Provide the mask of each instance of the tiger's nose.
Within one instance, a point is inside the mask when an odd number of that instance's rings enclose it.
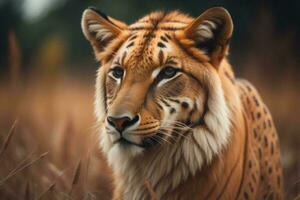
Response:
[[[118,118],[110,116],[107,117],[107,120],[110,125],[114,127],[115,127],[115,129],[121,133],[122,132],[127,128],[134,125],[135,124],[139,121],[139,117],[137,114],[132,120],[130,117],[126,116]]]

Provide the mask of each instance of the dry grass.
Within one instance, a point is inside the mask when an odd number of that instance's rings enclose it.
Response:
[[[25,82],[12,90],[9,84],[1,84],[0,89],[0,143],[2,146],[0,152],[1,167],[0,172],[0,193],[1,199],[98,199],[110,199],[110,189],[109,170],[102,159],[101,153],[97,147],[97,136],[95,135],[96,129],[94,126],[93,109],[93,88],[92,84],[88,86],[81,82],[69,80],[65,77],[58,77],[53,81],[44,81],[48,78],[44,78],[30,82]]]

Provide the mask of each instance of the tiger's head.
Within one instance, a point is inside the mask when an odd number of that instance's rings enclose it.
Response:
[[[233,28],[231,17],[224,8],[216,7],[208,10],[195,19],[177,11],[168,13],[160,12],[154,12],[142,18],[133,24],[129,25],[107,16],[93,8],[86,9],[83,14],[82,21],[83,33],[93,47],[96,59],[101,62],[97,75],[95,103],[96,116],[101,126],[101,145],[104,152],[108,155],[108,160],[112,165],[119,156],[126,160],[151,153],[155,149],[174,148],[181,148],[184,154],[188,151],[196,151],[184,145],[183,141],[192,140],[201,151],[202,159],[209,160],[222,149],[228,140],[230,125],[229,119],[230,115],[219,74],[219,69],[226,56]]]

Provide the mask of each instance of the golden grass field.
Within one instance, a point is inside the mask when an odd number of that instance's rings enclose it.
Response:
[[[24,77],[20,71],[21,65],[19,61],[19,54],[17,46],[12,38],[11,47],[10,70],[0,81],[0,195],[1,199],[111,199],[111,187],[110,172],[97,146],[97,129],[93,112],[94,74],[89,74],[87,78],[77,74],[65,73],[47,73],[34,69]],[[300,95],[297,74],[290,70],[282,71],[280,79],[273,79],[271,75],[265,76],[259,68],[246,67],[242,74],[248,78],[258,89],[273,114],[280,138],[282,151],[282,162],[284,170],[286,199],[294,199],[300,192],[300,161],[299,157],[300,149],[300,116],[299,103]]]

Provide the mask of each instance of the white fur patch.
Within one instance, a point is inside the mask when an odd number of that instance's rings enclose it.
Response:
[[[104,89],[105,83],[106,75],[104,67],[100,67],[98,70],[97,75],[96,85],[95,102],[94,100],[95,113],[98,122],[104,122],[106,116],[105,103],[106,105],[105,98],[105,87]]]
[[[206,20],[203,23],[198,26],[196,30],[196,34],[197,34],[199,38],[197,39],[200,41],[204,41],[210,39],[214,37],[213,30],[217,28],[217,26],[214,22]]]
[[[162,69],[161,67],[156,69],[152,72],[151,77],[153,79],[157,78],[158,75]]]
[[[96,38],[100,41],[106,40],[107,39],[113,35],[111,31],[104,26],[100,24],[99,23],[95,24],[94,20],[88,20],[87,23],[88,27],[87,27],[90,32],[95,34]]]
[[[164,79],[159,82],[157,86],[158,87],[160,87],[164,84],[174,79],[182,74],[183,73],[177,72],[177,74],[171,78],[167,79]]]
[[[88,9],[86,10],[85,10],[82,17],[81,26],[84,34],[87,39],[89,39],[92,37],[94,37],[101,42],[102,41],[107,39],[113,36],[113,32],[107,27],[100,22],[96,20],[94,14],[91,14],[92,11]]]

